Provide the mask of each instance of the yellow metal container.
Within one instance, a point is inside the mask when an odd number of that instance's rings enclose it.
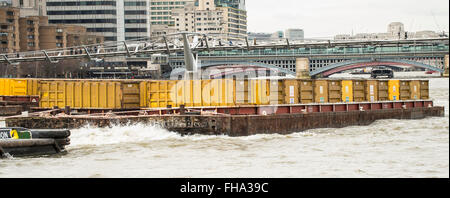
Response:
[[[413,80],[410,82],[410,86],[411,98],[413,100],[419,100],[421,98],[420,93],[420,81],[418,80]]]
[[[365,94],[367,101],[371,102],[378,101],[378,81],[374,80],[369,80],[365,81]],[[386,91],[384,95],[387,97],[388,96],[387,92],[388,90],[386,85],[385,87],[385,91]]]
[[[210,80],[202,80],[202,102],[203,106],[234,106],[235,104],[234,100],[235,96],[234,81],[230,79],[214,79]]]
[[[38,81],[35,79],[10,79],[6,78],[4,79],[0,79],[0,95],[15,96],[22,96],[39,95],[38,92]]]
[[[328,85],[329,97],[328,102],[332,103],[336,103],[344,101],[342,99],[342,87],[341,80],[330,80],[328,81]]]
[[[212,80],[203,80],[201,81],[202,87],[201,85],[202,97],[202,106],[213,106],[211,100],[213,94],[215,94],[215,93],[212,86],[211,81]]]
[[[365,80],[353,80],[353,101],[356,102],[361,102],[366,101],[365,88]]]
[[[313,103],[314,103],[315,99],[314,98],[314,81],[312,80],[300,80],[298,84],[299,84],[299,89],[300,103],[304,104]]]
[[[284,94],[285,92],[284,103],[287,104],[297,104],[300,102],[300,98],[299,91],[300,91],[299,86],[299,80],[295,79],[288,79],[284,80]]]
[[[39,106],[43,108],[52,108],[56,106],[60,108],[62,108],[66,106],[66,82],[62,81],[41,81],[40,84],[40,104]],[[79,96],[83,96],[81,94],[81,92]]]
[[[194,107],[198,107],[203,106],[202,101],[202,80],[193,80],[192,83],[192,93],[193,105]]]
[[[222,92],[224,95],[223,107],[224,106],[234,106],[236,105],[235,96],[236,96],[235,81],[232,79],[223,79],[223,87],[224,85]]]
[[[412,81],[406,80],[401,80],[400,83],[400,100],[411,100],[411,99],[410,82]]]
[[[319,103],[327,103],[328,101],[328,81],[324,80],[316,80],[314,83],[314,102]]]
[[[96,81],[84,81],[86,82],[76,81],[52,80],[50,81],[44,80],[39,82],[40,102],[40,107],[45,108],[51,108],[55,106],[62,108],[69,105],[72,108],[97,109],[117,109],[136,108],[139,104],[139,93],[132,93],[131,89],[128,89],[122,86],[120,82]],[[138,87],[136,84],[132,86]],[[127,87],[129,84],[125,84]],[[127,93],[124,96],[123,93]]]
[[[141,107],[158,108],[165,108],[169,105],[173,107],[176,105],[176,81],[172,80],[162,80],[158,81],[157,80],[153,81],[145,81],[140,83],[141,97]]]
[[[140,106],[140,93],[139,82],[130,82],[126,81],[120,83],[121,87],[122,98],[121,99],[121,108],[128,109],[139,108]],[[106,88],[107,84],[104,83],[106,82],[102,82],[98,84],[100,85],[98,86],[105,86],[103,87],[98,87],[101,88]],[[104,90],[99,89],[99,93],[103,93],[106,94],[108,93],[104,93]],[[101,106],[104,104],[98,104]]]
[[[420,99],[424,99],[426,100],[430,98],[429,93],[429,81],[427,80],[421,80],[419,81],[420,83]]]
[[[284,90],[283,80],[270,80],[269,84],[269,92],[268,90],[269,96],[269,103],[272,104],[284,104],[285,97]]]
[[[236,93],[235,100],[237,105],[246,105],[251,104],[251,100],[250,89],[251,91],[249,80],[240,79],[236,79],[238,80],[235,80],[235,87]]]
[[[398,80],[390,80],[388,81],[389,91],[389,100],[393,101],[397,101],[400,100],[400,81]]]
[[[178,80],[180,81],[176,81],[176,88],[175,92],[176,98],[175,106],[178,107],[181,105],[185,105],[187,107],[192,107],[193,105],[193,81],[191,80]]]
[[[252,103],[258,105],[265,105],[269,104],[269,93],[270,95],[269,88],[269,80],[251,80],[251,87]]]
[[[342,89],[342,101],[345,102],[353,102],[353,81],[351,80],[343,80],[341,81]]]
[[[389,81],[384,80],[380,80],[379,82],[378,80],[378,100],[381,101],[388,101],[389,99]]]

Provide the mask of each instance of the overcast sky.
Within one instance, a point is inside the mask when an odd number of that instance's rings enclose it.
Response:
[[[247,0],[246,5],[248,13],[248,30],[251,32],[273,32],[290,28],[299,28],[304,29],[306,38],[327,37],[345,33],[349,34],[353,33],[378,33],[387,31],[387,25],[391,22],[403,22],[407,31],[429,30],[438,31],[449,31],[449,0],[306,0]]]

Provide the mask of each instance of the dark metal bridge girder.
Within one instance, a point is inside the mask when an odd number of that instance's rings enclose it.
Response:
[[[332,64],[322,68],[314,70],[315,71],[310,72],[310,76],[316,76],[320,74],[325,74],[325,76],[328,76],[334,73],[346,70],[351,69],[370,66],[381,65],[399,65],[417,67],[424,68],[429,70],[436,71],[442,73],[445,71],[441,69],[430,65],[429,65],[414,61],[407,60],[403,59],[361,59],[357,60],[354,60],[348,61]]]
[[[272,65],[256,62],[235,61],[222,61],[216,62],[212,61],[214,62],[203,62],[200,64],[199,65],[201,69],[205,68],[223,65],[241,65],[256,66],[265,68],[270,69],[274,69],[286,74],[295,75],[295,72],[279,67]]]

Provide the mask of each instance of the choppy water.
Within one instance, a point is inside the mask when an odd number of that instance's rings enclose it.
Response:
[[[198,135],[185,137],[162,129],[140,125],[102,129],[88,127],[72,131],[71,144],[68,148],[68,154],[59,156],[32,158],[18,158],[0,159],[0,177],[158,177],[296,177],[449,177],[449,80],[443,79],[430,79],[431,95],[436,105],[445,106],[446,116],[442,118],[428,118],[421,120],[384,120],[378,121],[369,126],[348,127],[340,129],[317,129],[289,135],[259,135],[247,137],[205,136]]]

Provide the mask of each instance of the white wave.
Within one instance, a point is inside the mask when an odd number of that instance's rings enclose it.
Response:
[[[97,145],[116,144],[132,142],[138,142],[153,141],[169,139],[174,139],[181,138],[181,135],[155,126],[151,126],[146,124],[135,124],[131,125],[119,126],[115,126],[108,128],[101,128],[88,126],[78,129],[71,130],[71,146],[90,145]]]

